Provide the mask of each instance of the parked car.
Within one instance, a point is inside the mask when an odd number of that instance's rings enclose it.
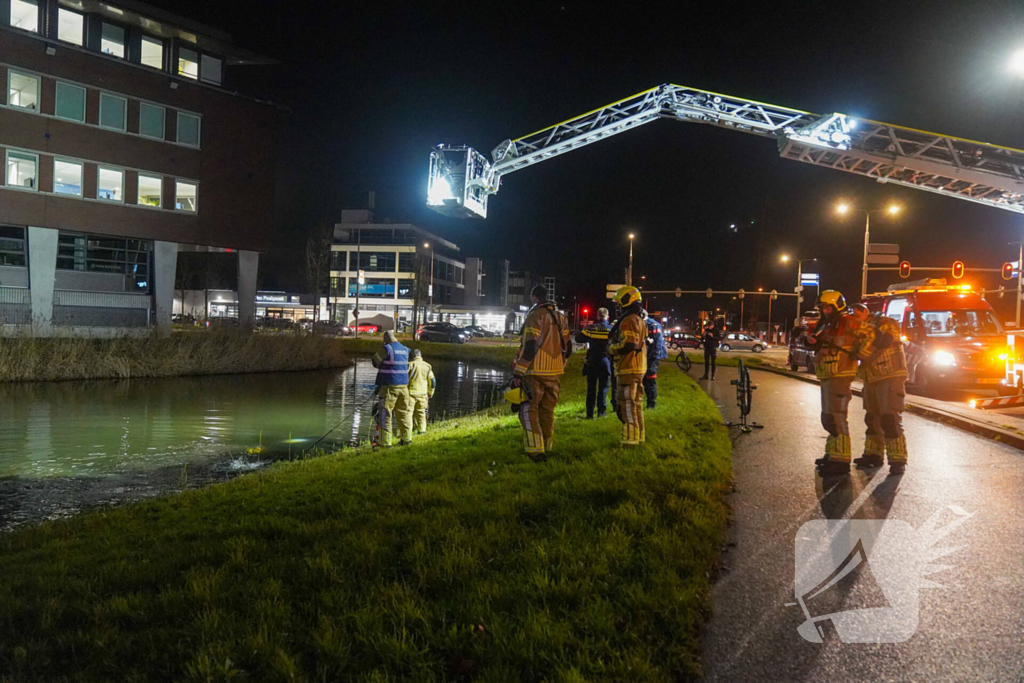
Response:
[[[267,330],[280,331],[292,330],[295,327],[294,322],[288,319],[267,317],[263,324],[263,328]]]
[[[346,334],[351,334],[351,329],[336,321],[324,320],[315,322],[312,326],[313,333],[329,336],[342,336]]]
[[[504,339],[519,339],[522,335],[522,331],[508,330],[503,332],[501,336]]]
[[[314,321],[312,318],[303,318],[296,321],[296,325],[301,329],[307,331],[311,331],[313,327]]]
[[[703,348],[703,345],[698,337],[691,334],[678,332],[672,332],[667,340],[668,346],[672,349],[688,348],[699,349]]]
[[[445,322],[432,322],[420,326],[416,335],[417,339],[423,341],[429,341],[453,343],[464,343],[471,337],[468,333],[452,324]]]
[[[357,327],[358,332],[362,334],[377,334],[381,332],[381,328],[380,325],[371,323],[360,323]]]
[[[496,336],[495,333],[476,325],[471,325],[464,328],[465,331],[475,338],[492,338]]]
[[[726,352],[733,350],[749,350],[755,353],[759,353],[769,347],[767,343],[761,340],[746,334],[733,332],[734,333],[727,333],[720,344],[719,349]]]
[[[816,352],[807,346],[806,335],[813,331],[815,323],[812,319],[809,324],[802,324],[792,329],[789,335],[788,357],[787,362],[791,370],[796,372],[803,368],[812,375],[815,371],[816,359]]]
[[[206,326],[209,328],[223,328],[238,327],[239,322],[237,317],[229,317],[220,316],[216,317],[211,317],[206,319]]]
[[[193,326],[197,325],[197,320],[194,316],[187,314],[176,314],[172,316],[172,325],[189,326]]]

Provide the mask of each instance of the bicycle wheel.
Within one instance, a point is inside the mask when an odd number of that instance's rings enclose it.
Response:
[[[743,360],[739,359],[739,377],[737,383],[737,404],[740,409],[741,415],[745,416],[749,415],[751,407],[752,393],[749,372]]]
[[[692,366],[692,362],[687,355],[684,350],[680,350],[680,351],[675,360],[676,363],[680,370],[688,373]]]

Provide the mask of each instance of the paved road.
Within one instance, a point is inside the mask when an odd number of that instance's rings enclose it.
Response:
[[[912,415],[904,416],[911,455],[906,475],[888,478],[885,467],[869,478],[863,471],[823,483],[814,473],[813,460],[823,452],[825,434],[819,423],[819,387],[782,376],[755,371],[754,419],[768,426],[745,435],[734,429],[735,492],[730,496],[734,516],[721,572],[713,593],[714,611],[705,637],[704,666],[710,681],[994,681],[1024,681],[1024,452]],[[796,630],[806,618],[794,595],[794,544],[799,528],[810,519],[900,519],[916,529],[940,509],[939,528],[966,512],[975,514],[935,546],[965,547],[938,561],[954,567],[927,577],[948,587],[921,590],[917,633],[902,643],[843,644],[832,630],[821,644],[805,641]],[[824,596],[836,604],[823,613],[879,606],[878,580],[868,572],[855,572]],[[722,368],[708,390],[727,419],[736,419],[734,368]],[[855,397],[850,413],[855,454],[863,445],[861,400]]]

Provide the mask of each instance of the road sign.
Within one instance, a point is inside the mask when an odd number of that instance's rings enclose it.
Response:
[[[615,293],[614,291],[607,291],[606,294],[606,298],[610,300],[614,299]]]
[[[738,298],[742,300],[745,296],[745,290],[741,288],[738,291]]]
[[[819,284],[819,274],[815,273],[801,273],[801,285],[805,285],[816,286]]]
[[[881,243],[872,243],[868,245],[868,254],[899,254],[899,244]]]
[[[869,254],[867,257],[867,263],[877,265],[891,265],[900,263],[900,258],[898,254],[883,254]]]
[[[800,285],[796,287],[795,286],[794,291],[796,293],[800,293],[802,292],[804,288],[803,285]]]
[[[777,300],[778,296],[777,290],[773,289],[770,294],[770,299],[773,300]]]
[[[711,298],[713,297],[713,292],[711,288],[708,288],[705,293],[706,293],[706,297],[710,299]]]
[[[626,286],[625,284],[606,284],[606,290],[613,293],[619,289]]]
[[[680,298],[682,294],[682,289],[677,287],[675,290],[675,296],[678,298]]]

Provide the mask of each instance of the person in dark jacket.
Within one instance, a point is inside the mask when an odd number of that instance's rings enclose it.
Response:
[[[700,380],[708,380],[710,370],[710,379],[715,380],[717,352],[722,337],[716,323],[709,323],[705,328],[700,340],[704,348],[704,373]]]
[[[588,347],[583,372],[587,379],[586,410],[586,419],[593,419],[596,406],[597,417],[605,417],[607,413],[607,400],[611,367],[611,361],[607,354],[608,335],[612,327],[608,321],[609,313],[608,308],[598,308],[597,313],[597,321],[578,333],[576,339],[577,343],[587,343]]]
[[[648,317],[646,322],[648,330],[647,347],[647,371],[642,382],[646,398],[646,409],[652,409],[656,407],[658,394],[657,377],[657,372],[660,361],[669,358],[664,338],[664,331],[662,325],[654,318]]]

